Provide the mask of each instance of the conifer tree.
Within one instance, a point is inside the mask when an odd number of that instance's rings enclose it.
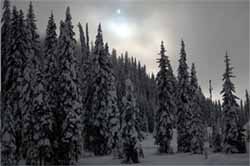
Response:
[[[174,96],[171,90],[173,89],[171,82],[171,69],[169,69],[169,65],[170,65],[168,58],[165,54],[165,48],[163,42],[161,42],[161,47],[160,56],[162,56],[158,60],[160,70],[158,72],[156,80],[157,80],[158,96],[159,106],[157,111],[155,121],[156,119],[155,134],[155,143],[159,145],[159,151],[162,153],[171,153],[170,140],[171,142],[173,131],[172,132],[173,127],[173,114],[176,108],[175,105],[174,100]]]
[[[134,88],[132,83],[130,79],[125,80],[125,95],[122,100],[122,107],[124,111],[122,116],[123,124],[122,122],[121,134],[123,142],[123,146],[126,159],[125,158],[125,162],[131,162],[137,163],[139,162],[136,149],[136,144],[140,141],[141,135],[141,133],[139,125],[136,117],[137,115],[138,110],[139,111],[136,103],[136,99],[134,95]]]
[[[78,24],[78,25],[80,37],[81,51],[82,54],[87,54],[85,53],[86,49],[86,42],[84,33],[81,23]]]
[[[119,136],[120,136],[119,128],[120,126],[119,111],[117,103],[117,95],[115,83],[115,77],[113,69],[113,66],[111,62],[111,56],[110,56],[108,44],[106,42],[105,47],[105,52],[107,59],[108,81],[107,79],[108,84],[107,105],[108,129],[110,134],[109,139],[109,147],[113,148],[117,147],[120,140]]]
[[[88,89],[86,101],[86,108],[85,110],[89,117],[84,117],[84,119],[89,118],[89,119],[86,125],[89,125],[84,132],[85,136],[88,141],[91,136],[92,140],[89,144],[91,150],[97,155],[104,155],[109,153],[111,149],[110,140],[110,118],[110,113],[116,113],[117,106],[116,102],[116,92],[113,87],[114,83],[114,79],[107,45],[105,50],[102,34],[101,25],[99,25],[95,43],[95,47],[93,51],[93,55],[91,55],[91,70],[92,74],[90,80],[90,85],[91,85]]]
[[[11,13],[10,4],[9,0],[4,0],[2,9],[3,11],[1,21],[1,60],[1,74],[2,96],[3,94],[2,101],[2,108],[4,111],[5,107],[5,96],[6,98],[5,92],[6,92],[8,88],[7,86],[8,84],[6,78],[7,67],[9,55],[10,54],[9,47],[11,38]],[[4,112],[3,111],[1,115],[3,116]]]
[[[84,33],[82,25],[79,23],[78,27],[79,27],[80,36],[81,48],[81,57],[79,74],[81,85],[81,90],[83,107],[85,107],[85,105],[87,101],[88,88],[92,85],[90,85],[91,75],[91,67],[92,69],[91,62],[91,54],[89,46],[89,40],[88,23],[86,23],[85,31],[85,35]],[[83,142],[84,149],[85,151],[89,151],[91,150],[89,140],[90,138],[88,133],[92,132],[91,131],[90,124],[90,112],[88,111],[84,111],[82,117],[83,121],[83,138],[84,144]]]
[[[8,153],[3,156],[7,158],[11,164],[17,165],[21,159],[22,155],[24,151],[24,137],[23,130],[24,132],[25,111],[29,112],[30,100],[30,88],[26,80],[26,75],[29,73],[25,73],[27,68],[27,64],[30,54],[30,42],[28,38],[29,34],[26,30],[25,25],[23,12],[21,10],[19,13],[14,5],[12,13],[11,26],[11,39],[9,45],[10,56],[8,58],[8,63],[6,71],[6,80],[8,83],[9,88],[6,94],[9,98],[6,98],[6,125],[5,123],[6,131],[2,137],[3,147],[2,153]],[[5,160],[5,158],[2,159]]]
[[[23,72],[22,88],[22,96],[19,100],[20,106],[22,107],[23,117],[23,129],[22,131],[24,136],[23,137],[23,149],[22,153],[25,155],[27,164],[32,164],[31,161],[33,161],[35,154],[34,150],[34,146],[36,143],[36,129],[35,127],[37,123],[35,119],[34,110],[34,106],[32,102],[34,98],[34,87],[35,69],[36,63],[37,62],[33,61],[35,57],[34,52],[32,48],[32,34],[30,30],[31,29],[27,29],[27,24],[24,20],[24,15],[21,9],[19,12],[19,20],[20,18],[19,26],[23,26],[23,33],[24,31],[23,37],[26,41],[25,46],[26,44],[25,54],[27,59],[26,60],[23,66],[22,72]]]
[[[45,66],[44,69],[44,73],[40,73],[38,74],[43,74],[43,81],[40,83],[43,83],[43,88],[45,89],[46,93],[45,101],[47,106],[47,111],[42,115],[44,115],[46,120],[43,124],[43,128],[42,129],[44,134],[43,141],[48,144],[44,144],[47,145],[42,148],[45,152],[46,150],[46,155],[44,154],[43,153],[45,162],[52,162],[51,159],[56,151],[55,150],[56,145],[55,141],[55,137],[57,137],[53,131],[56,130],[55,125],[55,121],[52,119],[56,119],[56,114],[58,107],[58,97],[57,93],[58,75],[58,62],[56,52],[57,44],[57,40],[56,25],[54,19],[53,13],[52,12],[49,18],[46,30],[46,33],[44,47],[44,55],[45,59],[44,62]],[[47,143],[47,139],[49,139],[49,143]]]
[[[9,0],[4,0],[2,9],[3,11],[1,21],[1,65],[1,84],[2,88],[1,89],[2,93],[1,104],[1,110],[6,110],[6,104],[7,96],[6,94],[9,87],[8,79],[6,77],[8,66],[8,62],[10,55],[9,56],[10,52],[9,49],[11,38],[11,13],[10,4]],[[1,136],[3,135],[6,129],[6,111],[1,111]]]
[[[31,45],[32,49],[34,52],[34,56],[35,56],[32,63],[35,63],[39,65],[38,67],[43,67],[43,59],[45,59],[41,57],[41,52],[40,54],[41,47],[40,49],[39,34],[37,33],[36,18],[34,11],[32,2],[30,2],[26,18],[27,28],[28,32],[29,30],[31,34]]]
[[[182,39],[181,45],[181,49],[179,62],[178,73],[178,95],[177,93],[178,101],[178,105],[177,116],[178,116],[177,120],[178,140],[178,151],[181,152],[189,152],[190,150],[191,135],[190,131],[191,113],[190,108],[189,87],[190,82],[189,79],[189,75],[187,62],[186,58],[185,45],[183,40]]]
[[[87,88],[87,92],[85,101],[84,116],[83,120],[84,122],[84,127],[83,131],[84,137],[84,149],[88,151],[93,151],[96,155],[100,155],[102,154],[98,154],[98,146],[100,147],[100,144],[105,144],[102,148],[106,148],[106,140],[101,143],[101,140],[98,145],[94,143],[94,142],[98,142],[98,135],[100,135],[100,133],[105,133],[106,129],[102,128],[107,124],[104,124],[105,123],[105,116],[101,117],[103,122],[104,126],[103,125],[101,129],[99,129],[100,126],[96,127],[95,125],[102,125],[100,124],[95,124],[97,111],[94,107],[95,106],[100,104],[95,103],[94,100],[98,100],[97,97],[97,91],[100,89],[96,89],[99,87],[99,82],[97,82],[97,74],[101,72],[97,71],[94,71],[100,69],[99,59],[100,55],[104,56],[104,45],[102,37],[101,25],[99,25],[98,29],[98,33],[96,37],[96,39],[95,48],[90,50],[93,50],[90,61],[90,64],[89,69],[91,74],[89,80],[90,78],[89,83]],[[86,34],[87,32],[87,25],[86,23]],[[105,152],[101,152],[99,153],[103,153]]]
[[[169,73],[169,78],[170,76],[169,80],[172,86],[171,87],[171,93],[173,93],[176,97],[176,91],[175,93],[177,86],[177,81],[175,75],[174,75],[172,67],[169,59],[167,59],[167,66]]]
[[[168,73],[168,78],[170,86],[168,87],[170,88],[169,91],[171,94],[173,99],[172,99],[174,102],[175,107],[172,111],[173,117],[173,123],[172,121],[173,128],[176,128],[177,114],[176,116],[177,110],[177,94],[176,90],[178,86],[177,85],[177,81],[175,76],[173,72],[173,71],[169,58],[167,58],[166,63],[167,63]]]
[[[25,86],[27,87],[24,92],[25,96],[22,102],[27,104],[26,108],[24,107],[25,112],[24,123],[25,147],[26,163],[29,164],[36,164],[38,161],[39,152],[39,148],[37,145],[39,141],[39,133],[37,132],[41,130],[38,128],[40,125],[39,121],[36,121],[37,117],[36,113],[40,111],[44,112],[48,111],[46,106],[42,107],[41,105],[46,101],[41,102],[41,101],[37,102],[35,96],[40,96],[40,95],[44,96],[46,92],[43,87],[43,92],[34,88],[40,88],[42,78],[40,78],[35,74],[39,74],[44,75],[38,71],[43,69],[38,65],[42,63],[41,62],[40,51],[39,36],[37,32],[36,22],[32,2],[30,2],[28,11],[26,21],[25,27],[27,32],[27,36],[26,36],[29,41],[28,45],[29,47],[29,54],[24,70],[25,76],[24,74]]]
[[[70,9],[68,6],[66,12],[66,17],[64,22],[61,21],[60,34],[58,41],[58,50],[59,62],[58,95],[59,103],[56,115],[56,130],[52,132],[56,134],[57,138],[56,142],[58,146],[56,150],[56,155],[55,160],[53,164],[71,164],[75,163],[78,159],[80,152],[81,121],[80,119],[81,115],[81,99],[79,85],[77,77],[77,63],[76,58],[74,53],[75,47],[75,42],[73,29],[72,20],[70,13]]]
[[[55,112],[55,111],[57,108],[57,90],[56,92],[58,81],[58,66],[59,68],[57,53],[57,37],[56,28],[57,28],[55,23],[53,14],[52,12],[49,18],[46,30],[46,33],[44,45],[45,67],[44,70],[46,83],[45,84],[48,97],[48,105],[51,112]]]
[[[89,55],[89,49],[88,51],[85,35],[81,23],[78,24],[78,25],[80,37],[81,50],[79,63],[78,66],[78,74],[80,86],[82,99],[83,108],[81,109],[84,109],[86,94],[87,96],[87,89],[89,85],[90,72],[89,68],[90,68],[89,60],[88,57],[89,59],[88,53]],[[90,117],[88,116],[88,112],[84,111],[82,114],[82,125],[83,129],[81,130],[88,130],[88,125],[84,125],[88,123]],[[84,140],[84,134],[83,137],[83,146],[87,146],[85,147],[83,147],[86,152],[88,149],[87,145],[89,144],[87,139]]]
[[[222,139],[221,126],[221,106],[220,101],[215,101],[214,105],[215,109],[215,113],[216,117],[215,118],[215,122],[213,132],[213,137],[212,141],[213,149],[214,152],[221,152],[222,148],[221,141],[222,143],[221,137]]]
[[[191,71],[190,90],[190,99],[191,97],[190,105],[192,113],[191,128],[191,133],[192,137],[191,142],[191,152],[201,154],[203,150],[203,144],[204,126],[202,120],[201,97],[199,89],[198,82],[196,74],[196,71],[194,63],[192,65]]]
[[[80,23],[78,24],[80,36],[81,50],[81,54],[79,68],[79,78],[81,90],[82,99],[83,101],[83,105],[85,102],[86,94],[89,82],[88,83],[90,76],[90,67],[89,50],[86,41],[83,29],[81,24]]]
[[[235,91],[235,87],[231,80],[231,78],[235,77],[232,72],[233,68],[234,67],[231,67],[230,59],[227,53],[227,51],[225,57],[225,61],[226,67],[225,72],[223,75],[223,82],[224,80],[223,87],[221,93],[223,96],[223,104],[222,104],[224,117],[223,122],[224,120],[223,133],[224,138],[223,141],[223,151],[227,153],[230,153],[239,152],[239,150],[240,140],[238,139],[240,135],[239,120],[238,112],[239,106],[237,102],[238,97],[234,95]]]
[[[53,73],[54,75],[57,67],[58,67],[56,55],[57,41],[56,25],[53,14],[52,11],[48,21],[46,30],[46,34],[45,38],[44,47],[45,65],[45,73],[47,73],[48,74],[48,78],[51,77],[49,74],[49,72],[55,72]]]
[[[51,156],[52,150],[50,142],[50,134],[49,136],[52,126],[52,113],[49,108],[48,105],[48,96],[47,94],[45,81],[43,71],[42,73],[41,69],[36,68],[36,72],[35,73],[36,75],[34,83],[34,89],[32,101],[32,108],[33,114],[32,114],[34,122],[31,124],[35,125],[33,127],[34,137],[32,141],[27,144],[29,145],[27,155],[27,163],[37,165],[39,162],[39,165],[43,165],[47,163],[47,165]]]

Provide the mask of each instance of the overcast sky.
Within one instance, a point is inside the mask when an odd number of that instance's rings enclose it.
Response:
[[[176,75],[179,56],[181,39],[185,40],[188,63],[190,67],[193,61],[197,68],[198,80],[206,96],[208,96],[208,80],[212,80],[215,98],[220,98],[220,93],[222,86],[222,76],[225,67],[224,62],[225,51],[227,50],[232,60],[232,65],[235,67],[234,72],[237,77],[233,81],[236,86],[237,95],[243,98],[245,89],[249,89],[249,0],[146,0],[65,0],[34,0],[33,3],[37,19],[38,28],[41,35],[44,35],[47,21],[52,9],[58,26],[60,20],[64,19],[66,6],[70,6],[76,33],[76,39],[78,40],[78,35],[77,22],[84,24],[88,22],[92,40],[94,40],[98,23],[102,23],[104,38],[109,44],[111,48],[116,48],[119,53],[128,50],[129,56],[133,56],[145,64],[149,73],[158,71],[156,61],[160,47],[161,39],[165,42],[166,49]],[[12,0],[12,4],[15,4],[19,8],[27,9],[29,1],[21,0]]]

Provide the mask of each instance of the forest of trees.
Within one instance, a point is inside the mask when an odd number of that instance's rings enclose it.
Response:
[[[222,103],[205,97],[199,85],[196,73],[196,66],[193,62],[190,71],[187,62],[188,57],[185,50],[185,44],[182,39],[177,77],[174,73],[163,42],[161,44],[158,62],[159,70],[156,76],[153,74],[149,75],[145,65],[141,64],[139,60],[129,56],[127,51],[119,56],[114,48],[110,51],[108,43],[104,42],[101,23],[98,27],[96,37],[93,42],[89,35],[88,23],[83,27],[81,23],[78,24],[80,38],[79,42],[75,39],[70,8],[67,7],[64,20],[57,26],[52,12],[49,18],[44,39],[39,36],[36,24],[36,17],[31,1],[26,16],[23,11],[11,6],[9,0],[4,0],[1,24],[1,84],[2,88],[1,95],[1,163],[5,165],[18,165],[22,159],[29,165],[68,165],[77,163],[83,152],[91,152],[96,156],[108,155],[115,149],[124,154],[123,158],[128,159],[135,150],[135,145],[144,139],[146,132],[154,133],[155,142],[159,147],[159,153],[173,153],[170,144],[174,129],[178,130],[178,152],[188,152],[201,154],[203,150],[203,143],[207,136],[206,131],[207,126],[213,128],[213,133],[211,144],[214,151],[222,151],[228,153],[245,152],[244,145],[243,125],[249,120],[249,114],[250,104],[248,91],[246,90],[245,98],[238,102],[238,98],[235,94],[235,88],[231,79],[233,75],[229,55],[225,54],[225,72],[223,76]],[[132,158],[135,163],[139,160]]]

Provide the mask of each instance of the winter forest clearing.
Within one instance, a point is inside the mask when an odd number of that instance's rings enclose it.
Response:
[[[105,23],[98,25],[97,31],[90,28],[89,24],[75,23],[70,5],[65,6],[60,23],[57,13],[53,11],[46,13],[46,29],[38,29],[37,23],[43,20],[35,14],[36,9],[32,2],[21,2],[28,8],[24,13],[24,7],[20,7],[19,1],[3,0],[2,4],[1,39],[1,165],[11,166],[16,165],[104,165],[119,164],[164,165],[197,165],[248,165],[250,134],[249,126],[250,100],[247,88],[234,79],[235,75],[234,62],[229,51],[223,51],[222,70],[214,80],[219,80],[220,88],[216,90],[220,97],[214,98],[213,80],[207,80],[209,96],[205,96],[198,73],[202,71],[198,59],[193,59],[184,39],[180,39],[176,63],[176,68],[172,67],[173,59],[168,51],[169,44],[157,38],[157,48],[153,53],[157,72],[152,72],[135,56],[130,56],[127,50],[120,54],[115,48],[110,49],[109,43],[105,41],[103,29],[107,21],[99,19]],[[122,25],[114,28],[122,29],[120,37],[128,37],[133,34],[129,31],[129,26]],[[244,90],[238,98],[237,87]],[[137,46],[131,46],[130,51],[136,50]],[[90,37],[90,31],[95,31],[94,35]],[[39,1],[38,5],[43,2],[42,9],[46,2]],[[115,12],[121,16],[120,9]],[[45,15],[45,11],[37,14]],[[143,51],[148,46],[143,46]],[[111,30],[115,31],[112,25]]]
[[[140,164],[135,164],[138,165],[164,165],[169,166],[167,165],[175,166],[179,165],[198,166],[205,166],[212,165],[216,166],[227,165],[245,166],[249,165],[249,154],[242,154],[226,155],[222,153],[215,153],[209,152],[209,156],[207,160],[205,159],[204,155],[198,154],[185,153],[171,154],[170,155],[164,154],[159,154],[157,150],[157,145],[154,144],[153,136],[149,134],[146,139],[142,142],[142,146],[144,150],[144,154],[145,156],[144,158],[140,158]],[[111,165],[109,166],[116,165],[121,165],[119,159],[114,160],[112,154],[111,156],[95,157],[87,157],[79,160],[78,164],[81,165]]]

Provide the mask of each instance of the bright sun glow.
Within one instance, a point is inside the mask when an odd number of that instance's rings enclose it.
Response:
[[[116,12],[117,14],[121,14],[121,10],[119,9],[117,9]]]
[[[134,26],[130,25],[127,23],[123,22],[119,22],[115,23],[116,22],[110,22],[110,30],[118,36],[124,38],[128,38],[132,36],[133,36],[135,28]]]

